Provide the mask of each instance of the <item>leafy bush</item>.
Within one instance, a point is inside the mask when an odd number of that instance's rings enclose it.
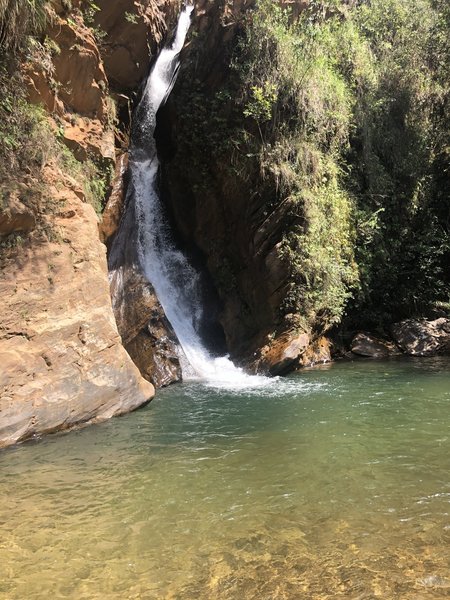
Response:
[[[442,197],[434,166],[438,140],[449,127],[435,121],[443,108],[443,99],[437,79],[439,60],[436,53],[442,57],[442,46],[436,44],[436,29],[439,25],[439,15],[428,0],[378,0],[370,5],[361,5],[353,14],[355,22],[370,45],[376,77],[359,91],[355,111],[355,131],[352,141],[352,153],[348,159],[352,166],[352,183],[363,220],[378,214],[377,227],[369,237],[360,226],[357,244],[357,255],[361,273],[361,290],[353,307],[360,319],[374,325],[426,311],[426,307],[448,296],[448,279],[443,268],[448,251],[449,224],[437,215],[439,211],[449,210],[449,196]],[[437,211],[436,198],[439,194],[441,198]],[[447,86],[450,81],[447,73]]]
[[[289,13],[269,0],[261,0],[241,44],[239,60],[235,61],[241,80],[243,115],[257,124],[261,140],[253,139],[249,143],[260,147],[253,150],[259,162],[262,177],[272,180],[278,203],[289,199],[292,217],[290,228],[285,231],[280,250],[290,269],[290,288],[281,311],[300,315],[304,322],[326,328],[339,321],[358,278],[357,268],[353,256],[353,199],[346,186],[343,157],[348,147],[354,99],[348,82],[338,62],[345,57],[348,70],[354,71],[358,68],[350,55],[357,37],[352,27],[338,19],[320,20],[317,3],[301,15],[298,21],[290,22]],[[342,47],[343,29],[349,39],[346,48]]]
[[[450,80],[448,64],[449,4],[424,0],[379,0],[343,10],[339,2],[312,2],[295,23],[290,21],[289,14],[269,0],[260,0],[241,47],[238,63],[243,91],[244,116],[253,118],[261,132],[259,159],[262,173],[274,177],[281,197],[290,196],[303,219],[285,233],[282,250],[291,267],[292,286],[284,307],[313,322],[319,316],[326,325],[340,320],[347,302],[354,296],[349,308],[360,321],[385,322],[422,311],[435,302],[448,300],[450,200],[448,191],[449,155],[448,91]]]
[[[45,7],[48,0],[0,0],[0,51],[10,50],[15,51],[25,42],[27,34],[34,34],[44,29],[46,18],[46,14]]]

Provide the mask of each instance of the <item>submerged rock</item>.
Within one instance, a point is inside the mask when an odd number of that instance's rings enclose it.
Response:
[[[427,587],[445,588],[446,589],[450,588],[450,579],[437,575],[429,575],[419,580],[419,583],[424,586]]]
[[[414,356],[428,356],[436,354],[450,354],[450,319],[442,317],[432,321],[424,319],[408,319],[393,325],[392,332],[395,341],[402,349],[407,354]]]

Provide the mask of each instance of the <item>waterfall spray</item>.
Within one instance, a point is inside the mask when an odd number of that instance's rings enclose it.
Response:
[[[130,165],[131,179],[131,191],[134,195],[138,234],[137,246],[139,262],[145,275],[153,286],[157,296],[177,336],[189,364],[182,364],[183,378],[205,380],[217,385],[239,386],[262,385],[267,382],[267,378],[247,375],[226,357],[212,357],[200,339],[199,328],[202,316],[200,277],[184,255],[175,246],[157,189],[157,176],[159,165],[154,137],[157,111],[165,102],[175,82],[179,66],[179,54],[183,47],[190,23],[193,6],[189,5],[181,13],[174,39],[162,50],[154,64],[147,80],[142,98],[135,115],[135,124],[133,128]]]

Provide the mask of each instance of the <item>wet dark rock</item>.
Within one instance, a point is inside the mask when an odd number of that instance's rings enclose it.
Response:
[[[450,319],[442,317],[432,321],[424,319],[408,319],[393,325],[392,330],[393,338],[405,353],[414,356],[427,356],[439,354],[450,354]]]
[[[361,356],[373,358],[384,358],[401,354],[401,352],[397,346],[391,341],[379,338],[369,333],[359,332],[361,333],[356,334],[351,343],[351,351],[355,354]]]
[[[179,358],[179,349],[176,336],[157,298],[152,286],[136,266],[132,265],[124,265],[111,272],[111,293],[113,300],[113,308],[118,328],[124,346],[133,361],[139,369],[143,377],[157,388],[181,380],[181,368]]]

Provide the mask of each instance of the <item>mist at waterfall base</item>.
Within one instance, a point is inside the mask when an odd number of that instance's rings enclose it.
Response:
[[[133,129],[130,159],[131,184],[130,189],[134,195],[138,234],[138,256],[143,272],[154,288],[159,301],[176,334],[184,353],[179,353],[184,380],[201,379],[207,384],[222,387],[249,387],[265,385],[273,381],[265,377],[247,375],[226,356],[213,357],[203,343],[199,333],[203,315],[200,274],[189,263],[185,255],[176,248],[158,191],[157,179],[159,166],[154,135],[157,111],[165,102],[175,82],[179,66],[179,55],[189,28],[193,6],[186,6],[181,13],[174,39],[162,50],[154,64],[147,80],[141,101],[136,111]]]

